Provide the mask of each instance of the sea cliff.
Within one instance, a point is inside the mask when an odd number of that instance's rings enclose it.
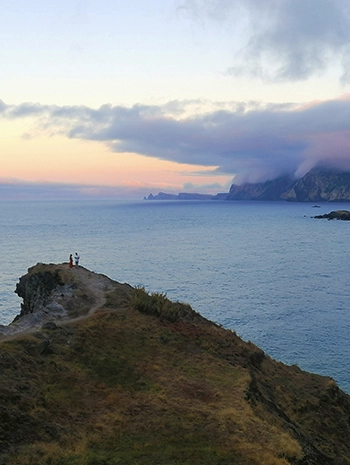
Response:
[[[297,179],[292,175],[288,175],[267,181],[254,183],[232,184],[228,193],[219,193],[212,195],[181,193],[177,195],[160,192],[156,195],[151,194],[144,200],[246,200],[275,201],[282,200],[292,202],[350,202],[350,172],[346,172],[335,170],[316,168],[308,172],[301,178]]]
[[[286,176],[278,178],[274,180],[260,183],[247,183],[239,186],[234,184],[231,187],[226,200],[284,200],[292,202],[322,202],[345,201],[350,201],[350,173],[337,170],[315,168],[307,173],[299,179],[295,179],[291,176]]]
[[[11,325],[2,328],[0,339],[0,463],[4,465],[23,464],[80,464],[173,465],[178,464],[307,465],[344,465],[350,463],[350,397],[339,389],[333,379],[302,371],[296,366],[287,366],[274,360],[253,344],[242,340],[232,331],[223,328],[201,316],[187,304],[171,301],[162,293],[149,294],[143,289],[120,283],[81,267],[68,268],[68,264],[36,264],[20,279],[16,291],[23,299],[21,312]]]

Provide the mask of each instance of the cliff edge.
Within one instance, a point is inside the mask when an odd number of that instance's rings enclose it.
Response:
[[[15,291],[23,300],[20,313],[9,326],[0,326],[0,337],[12,335],[26,331],[32,331],[39,328],[44,324],[51,321],[61,322],[90,315],[105,303],[109,291],[118,287],[121,295],[129,295],[133,288],[127,284],[121,284],[102,274],[94,273],[81,266],[69,267],[67,263],[59,264],[46,264],[40,263],[28,269],[28,273],[20,278]]]
[[[4,465],[17,464],[58,465],[63,464],[184,465],[194,463],[204,465],[344,465],[350,463],[350,397],[339,389],[333,379],[304,372],[296,366],[287,366],[272,359],[255,345],[243,341],[235,333],[207,320],[186,304],[171,301],[162,293],[149,294],[143,289],[119,283],[81,267],[70,269],[67,264],[36,264],[20,279],[16,291],[23,299],[21,313],[9,327],[15,327],[17,331],[7,333],[5,327],[0,345],[0,463]]]

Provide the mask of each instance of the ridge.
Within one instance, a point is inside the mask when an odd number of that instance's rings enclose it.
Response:
[[[69,269],[67,264],[36,264],[20,279],[16,291],[23,299],[21,314],[11,326],[26,322],[20,331],[8,338],[4,336],[0,345],[0,464],[5,465],[47,464],[56,465],[94,464],[113,465],[121,463],[128,465],[188,465],[194,463],[209,465],[344,465],[350,463],[350,397],[342,391],[331,378],[305,372],[296,366],[289,366],[274,360],[252,343],[243,341],[234,331],[225,329],[197,313],[188,304],[170,301],[163,293],[148,293],[142,288],[134,288],[83,268]],[[36,314],[40,316],[28,332],[29,323]]]

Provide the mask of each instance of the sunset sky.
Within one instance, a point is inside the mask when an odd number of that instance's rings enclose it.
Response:
[[[0,59],[0,198],[138,198],[161,191],[214,193],[228,191],[231,182],[262,181],[289,173],[300,176],[316,165],[350,169],[350,3],[344,0],[109,0],[1,0]]]

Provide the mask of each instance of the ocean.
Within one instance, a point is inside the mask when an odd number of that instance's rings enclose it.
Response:
[[[338,209],[350,209],[350,203],[314,205],[307,203],[224,201],[59,201],[55,202],[5,201],[0,204],[1,264],[0,277],[0,324],[8,324],[20,311],[20,300],[14,291],[19,278],[35,263],[57,263],[68,262],[69,254],[77,251],[81,257],[81,265],[118,281],[145,287],[148,292],[165,292],[170,299],[188,303],[203,316],[235,332],[245,340],[255,343],[270,356],[287,364],[295,364],[304,370],[332,377],[342,389],[350,394],[350,345],[349,252],[350,222],[318,220],[311,217]]]

